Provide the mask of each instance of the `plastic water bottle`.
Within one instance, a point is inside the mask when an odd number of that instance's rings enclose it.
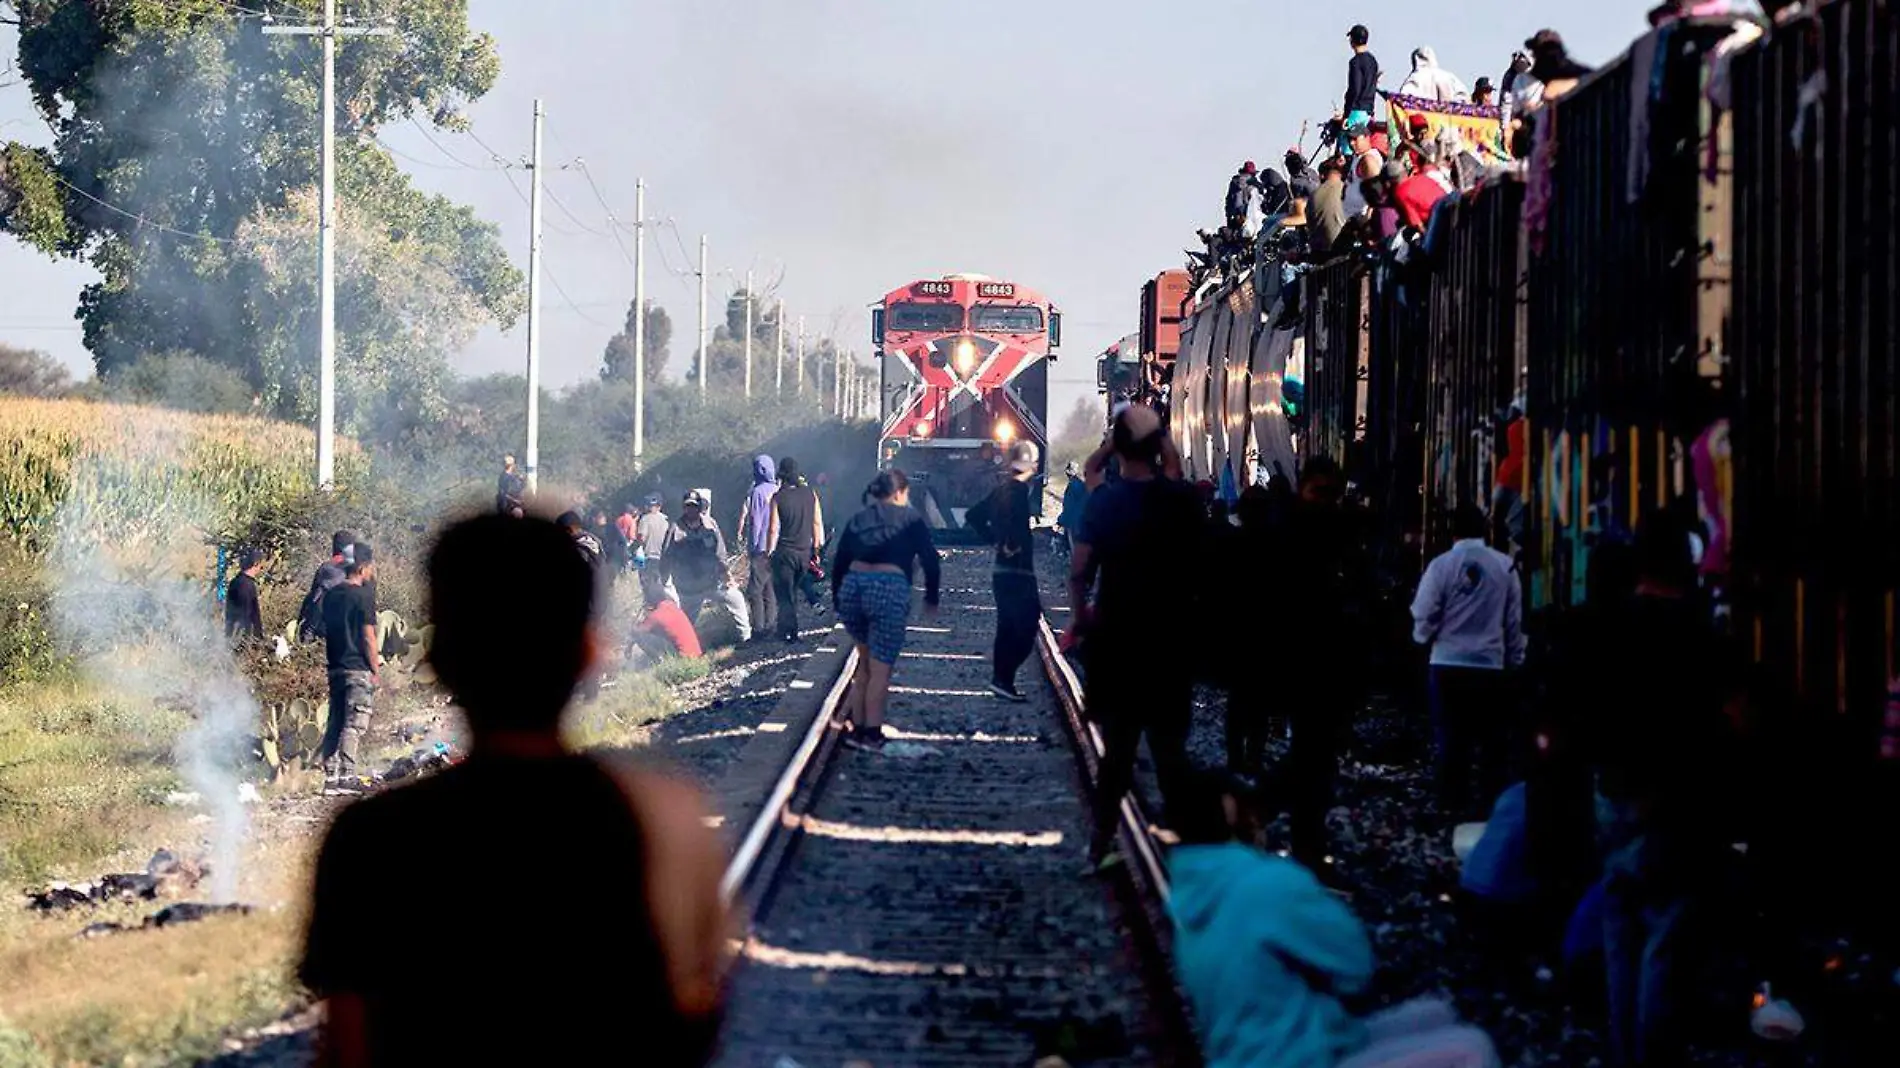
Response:
[[[631,567],[636,571],[644,570],[647,564],[647,556],[645,548],[643,544],[636,544],[633,553]]]

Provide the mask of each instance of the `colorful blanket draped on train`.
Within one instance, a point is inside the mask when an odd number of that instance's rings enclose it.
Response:
[[[1487,162],[1508,161],[1510,157],[1501,126],[1501,116],[1498,108],[1457,101],[1440,101],[1397,94],[1387,95],[1390,115],[1390,126],[1396,136],[1408,130],[1411,116],[1415,114],[1425,116],[1431,136],[1436,138],[1441,130],[1449,128],[1457,132],[1466,144]]]

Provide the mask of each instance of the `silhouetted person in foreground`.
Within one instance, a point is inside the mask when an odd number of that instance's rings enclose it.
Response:
[[[508,1064],[703,1065],[716,1033],[727,922],[717,893],[724,852],[702,821],[707,810],[693,788],[614,756],[574,754],[561,741],[561,714],[600,650],[590,623],[595,589],[590,572],[564,531],[544,520],[483,516],[446,530],[429,560],[433,667],[468,718],[469,759],[431,777],[356,803],[339,813],[319,856],[301,979],[325,1001],[324,1054],[331,1065]],[[575,886],[611,899],[597,907],[574,907]]]
[[[239,640],[248,639],[260,639],[264,636],[259,597],[259,590],[256,579],[261,567],[261,556],[256,550],[244,550],[240,558],[240,569],[227,586],[225,602],[225,630],[227,638]]]
[[[1190,772],[1185,746],[1191,724],[1192,664],[1174,643],[1183,622],[1191,617],[1208,521],[1196,488],[1171,475],[1180,465],[1158,415],[1150,408],[1131,405],[1114,418],[1110,440],[1121,476],[1091,492],[1071,567],[1068,591],[1086,667],[1085,703],[1090,717],[1102,726],[1106,748],[1097,794],[1091,857],[1099,864],[1113,859],[1121,799],[1130,788],[1141,736],[1147,734],[1165,803],[1170,803]],[[1089,597],[1099,575],[1100,589],[1092,604]]]
[[[1039,455],[1035,444],[1022,442],[1011,447],[1008,469],[1010,478],[966,513],[966,524],[981,537],[997,546],[993,574],[993,589],[997,610],[991,693],[1002,700],[1019,703],[1029,699],[1015,687],[1016,673],[1032,652],[1041,611],[1034,561],[1034,546],[1030,526],[1031,494],[1030,483],[1038,471]]]

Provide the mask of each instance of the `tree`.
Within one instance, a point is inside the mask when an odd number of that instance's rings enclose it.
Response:
[[[647,381],[653,383],[661,380],[670,355],[669,349],[673,329],[669,314],[649,299],[646,308],[644,369]],[[603,381],[631,380],[635,359],[634,337],[635,311],[631,302],[623,329],[610,340],[603,355],[603,365],[600,375]]]
[[[231,369],[188,352],[149,355],[117,368],[100,378],[89,392],[105,400],[127,403],[152,405],[205,414],[228,414],[250,412],[257,400],[246,382]]]
[[[38,397],[50,397],[62,395],[70,389],[71,383],[70,375],[66,368],[51,356],[41,351],[19,348],[0,342],[0,392]]]
[[[312,40],[263,36],[261,22],[244,14],[259,7],[298,23],[307,4],[271,0],[236,6],[220,0],[116,0],[112,3],[9,0],[18,21],[20,71],[53,137],[51,150],[0,145],[0,227],[46,254],[85,260],[103,277],[82,292],[79,309],[86,344],[103,375],[153,352],[194,354],[238,372],[270,412],[304,421],[315,416],[316,281],[311,198],[318,176],[319,84]],[[355,252],[339,255],[339,369],[358,380],[402,387],[386,406],[410,416],[428,409],[431,384],[445,374],[450,343],[485,319],[509,326],[523,306],[522,279],[500,246],[497,230],[454,203],[418,191],[373,138],[387,124],[410,119],[455,129],[462,106],[488,92],[500,70],[492,39],[470,33],[461,0],[383,0],[369,5],[401,30],[391,38],[353,38],[338,52],[339,208]],[[412,265],[431,283],[389,286]],[[444,332],[448,314],[473,319]],[[399,354],[407,364],[382,366]]]

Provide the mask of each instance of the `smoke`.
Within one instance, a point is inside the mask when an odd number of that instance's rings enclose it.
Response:
[[[87,522],[83,507],[62,508],[50,568],[55,581],[54,624],[63,644],[75,653],[87,677],[123,701],[147,708],[185,711],[192,723],[174,742],[174,756],[180,771],[208,809],[212,894],[217,903],[235,900],[249,817],[239,792],[259,709],[214,616],[206,580],[191,573],[207,552],[190,525],[173,525],[171,534],[148,539],[100,529]],[[71,500],[115,490],[109,464],[99,462],[76,474]]]

